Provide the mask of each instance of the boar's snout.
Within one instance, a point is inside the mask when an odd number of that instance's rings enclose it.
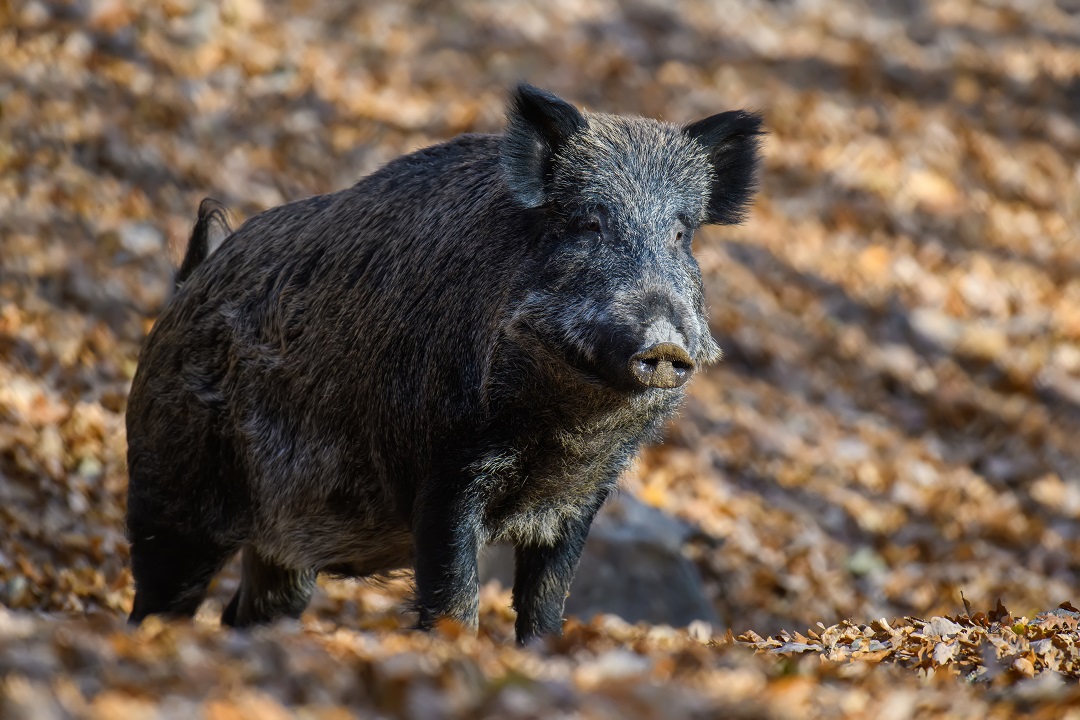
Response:
[[[673,389],[682,386],[692,375],[695,369],[695,365],[688,352],[678,344],[670,342],[661,342],[652,345],[634,354],[630,359],[629,368],[631,374],[642,386]]]

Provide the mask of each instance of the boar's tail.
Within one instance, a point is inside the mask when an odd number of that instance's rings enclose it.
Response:
[[[193,228],[182,263],[173,278],[178,289],[207,257],[210,251],[210,238],[212,226],[216,224],[227,235],[231,233],[228,210],[219,202],[208,197],[202,200],[199,206],[197,220]]]

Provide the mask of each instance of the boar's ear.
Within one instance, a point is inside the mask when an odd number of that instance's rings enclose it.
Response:
[[[507,109],[508,125],[501,145],[501,162],[509,186],[519,201],[526,207],[533,208],[544,204],[548,199],[547,185],[554,156],[570,136],[586,126],[586,121],[580,112],[573,106],[550,93],[526,84],[520,84],[511,94]]]
[[[736,224],[743,219],[751,197],[756,189],[756,171],[759,159],[760,138],[763,134],[761,115],[741,110],[721,113],[695,122],[685,127],[684,132],[698,141],[707,150],[715,175],[710,196],[707,203],[705,223],[720,224]]]

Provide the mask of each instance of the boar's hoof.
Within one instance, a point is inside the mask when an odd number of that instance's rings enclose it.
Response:
[[[643,387],[676,388],[684,384],[693,374],[695,366],[687,351],[678,345],[670,342],[662,342],[651,346],[633,355],[629,364],[630,373]]]

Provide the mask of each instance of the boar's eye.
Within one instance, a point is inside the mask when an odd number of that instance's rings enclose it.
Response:
[[[675,228],[673,237],[675,246],[689,246],[692,237],[692,233],[684,222],[679,222]]]
[[[584,225],[585,229],[591,232],[600,232],[602,227],[599,218],[595,216],[589,216],[585,221]]]

